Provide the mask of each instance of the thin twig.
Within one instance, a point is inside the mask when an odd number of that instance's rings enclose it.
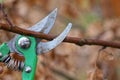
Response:
[[[2,11],[3,15],[3,16],[11,28],[12,26],[13,28],[13,24],[12,23],[8,17],[8,16],[5,11],[4,9],[4,5],[0,3],[0,10]]]
[[[101,40],[93,39],[84,39],[72,37],[66,37],[63,42],[75,43],[76,44],[80,46],[87,45],[94,45],[103,46],[107,47],[120,48],[120,42],[105,41]],[[9,25],[1,23],[0,24],[0,29],[1,29],[15,33],[23,35],[32,36],[38,38],[49,40],[53,40],[56,36],[45,34],[32,31],[23,29],[19,27],[15,26],[14,28],[10,28]]]

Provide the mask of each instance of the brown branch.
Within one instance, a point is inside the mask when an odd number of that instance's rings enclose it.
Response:
[[[66,37],[63,42],[75,43],[76,44],[80,46],[87,45],[97,45],[105,47],[107,47],[120,48],[120,42],[105,41],[101,40],[93,39],[84,39],[72,37]],[[51,40],[55,38],[57,36],[49,35],[48,35],[41,33],[36,32],[23,29],[16,26],[11,28],[10,26],[9,28],[9,25],[1,23],[0,24],[0,29],[1,29],[15,33],[23,35],[32,36],[37,37],[35,38],[40,38],[48,40]]]

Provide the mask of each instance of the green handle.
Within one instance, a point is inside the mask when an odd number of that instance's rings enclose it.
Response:
[[[0,45],[0,61],[6,56],[8,55],[10,51],[8,45],[7,47],[7,43],[2,43],[4,44]]]
[[[22,37],[24,36],[19,36],[16,42],[16,46],[18,50],[18,51],[22,53],[25,59],[25,66],[22,73],[22,80],[34,80],[34,76],[35,74],[37,61],[36,48],[36,41],[34,37],[28,37],[31,43],[29,47],[30,48],[25,49],[21,48],[18,44],[18,40]],[[26,72],[26,70],[28,67],[32,69],[31,70],[30,72]]]

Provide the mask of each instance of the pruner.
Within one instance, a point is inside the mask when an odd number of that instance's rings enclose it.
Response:
[[[58,36],[52,40],[51,41],[43,42],[42,39],[37,38],[29,36],[21,35],[19,34],[15,35],[15,37],[8,42],[4,43],[1,45],[0,46],[0,60],[1,62],[5,63],[6,66],[11,69],[15,70],[22,71],[22,80],[34,80],[34,77],[36,69],[37,59],[37,55],[48,52],[49,51],[54,48],[62,42],[70,30],[72,25],[73,24],[69,23],[63,32]],[[53,11],[46,17],[42,20],[37,23],[31,27],[27,29],[29,30],[42,33],[47,34],[48,34],[51,29],[52,28],[56,18],[57,13],[57,9],[56,9]],[[24,61],[20,61],[16,60],[12,57],[10,55],[11,53],[15,53],[19,54],[19,55],[24,57],[25,59]]]

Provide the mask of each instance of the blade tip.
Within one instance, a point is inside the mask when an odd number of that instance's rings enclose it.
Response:
[[[55,8],[52,13],[57,13],[58,9],[56,8]]]
[[[72,23],[70,23],[68,24],[72,26]]]
[[[71,29],[72,26],[72,23],[68,23],[68,25]]]
[[[58,10],[58,8],[56,8],[53,10],[57,12]]]

